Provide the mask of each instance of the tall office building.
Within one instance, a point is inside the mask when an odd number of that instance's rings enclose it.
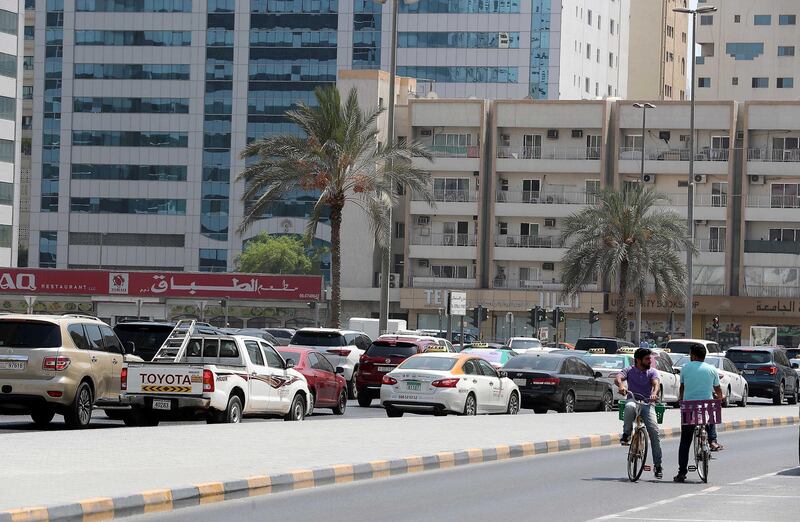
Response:
[[[20,56],[22,48],[23,22],[21,2],[17,0],[0,0],[0,266],[14,266],[17,261],[17,244],[18,226],[21,113],[20,107],[22,67]]]
[[[699,1],[699,5],[712,4],[718,8],[718,12],[699,16],[697,40],[700,47],[696,71],[697,100],[795,100],[799,98],[800,85],[795,86],[795,78],[800,82],[800,63],[796,57],[796,49],[800,44],[800,32],[797,25],[800,14],[800,3],[794,0],[726,0],[718,2]]]
[[[685,100],[687,90],[688,15],[672,12],[675,7],[687,7],[688,0],[648,0],[631,2],[630,11],[631,22],[629,32],[628,97],[632,99],[663,100]]]

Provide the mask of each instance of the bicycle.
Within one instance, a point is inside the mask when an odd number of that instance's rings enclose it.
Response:
[[[697,471],[702,482],[707,483],[711,453],[706,426],[711,423],[718,425],[721,421],[721,400],[695,400],[680,402],[682,425],[694,425],[693,445],[695,460],[695,466],[688,466],[688,471]]]
[[[619,412],[620,410],[620,418],[624,421],[624,411],[627,400],[633,400],[636,404],[636,416],[633,431],[631,435],[627,459],[627,470],[630,482],[637,482],[644,470],[649,470],[650,467],[645,464],[647,458],[649,447],[649,438],[646,427],[642,419],[641,415],[643,407],[650,404],[649,399],[643,400],[636,399],[635,395],[629,391],[626,397],[626,401],[620,401]],[[657,420],[659,424],[663,421],[663,408],[661,411],[660,416],[657,408]]]

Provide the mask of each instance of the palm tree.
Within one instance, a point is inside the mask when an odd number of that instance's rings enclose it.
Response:
[[[685,299],[686,269],[681,252],[687,249],[696,250],[687,232],[684,218],[672,211],[653,210],[654,204],[667,198],[651,190],[637,187],[623,192],[612,189],[606,189],[597,193],[597,203],[571,215],[565,220],[561,240],[572,240],[572,244],[564,256],[562,278],[564,296],[571,297],[584,286],[595,281],[598,275],[618,283],[615,334],[618,338],[624,338],[626,332],[627,306],[627,294],[632,291],[640,302],[644,300],[647,280],[653,279],[656,297],[662,302],[669,296]]]
[[[319,191],[319,195],[311,213],[306,231],[306,240],[311,242],[321,221],[328,212],[331,229],[331,303],[329,319],[330,326],[339,328],[341,305],[340,286],[341,264],[340,238],[343,210],[347,203],[359,205],[367,215],[379,249],[383,253],[389,246],[391,231],[388,209],[397,201],[397,186],[404,186],[420,195],[432,204],[433,198],[429,190],[430,174],[413,166],[411,156],[431,158],[430,154],[420,145],[414,142],[383,144],[378,141],[377,120],[384,108],[362,110],[359,106],[357,92],[352,88],[343,104],[338,88],[330,86],[315,89],[317,107],[298,102],[295,108],[285,113],[287,120],[299,127],[301,133],[268,136],[248,144],[241,154],[242,158],[257,160],[245,168],[238,178],[246,181],[246,187],[242,198],[246,203],[245,215],[238,229],[240,234],[262,217],[269,205],[295,189]]]

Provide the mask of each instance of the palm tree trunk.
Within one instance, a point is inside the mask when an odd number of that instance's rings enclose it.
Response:
[[[330,207],[331,239],[331,294],[330,311],[328,321],[331,328],[340,328],[341,310],[341,236],[340,236],[342,220],[343,201],[336,203],[332,203]]]
[[[617,309],[615,321],[615,335],[617,338],[624,339],[627,331],[627,287],[628,265],[627,261],[623,261],[620,266],[620,278],[617,302]]]

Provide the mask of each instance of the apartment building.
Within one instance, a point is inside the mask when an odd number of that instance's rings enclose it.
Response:
[[[797,100],[799,86],[795,87],[795,79],[800,80],[800,66],[795,49],[800,43],[800,33],[797,25],[800,14],[800,4],[794,0],[733,0],[715,1],[699,0],[699,5],[708,4],[718,7],[718,12],[699,16],[697,40],[701,54],[696,58],[697,100]]]
[[[14,0],[1,0],[0,5],[0,266],[16,266],[18,251],[17,246],[19,211],[20,148],[22,112],[20,107],[22,68],[22,61],[20,57],[23,45],[23,21],[21,2]]]
[[[637,99],[685,100],[688,86],[687,82],[688,27],[689,19],[687,14],[673,12],[674,8],[689,6],[687,0],[650,0],[630,2],[630,17],[632,21],[629,31],[628,98]]]

